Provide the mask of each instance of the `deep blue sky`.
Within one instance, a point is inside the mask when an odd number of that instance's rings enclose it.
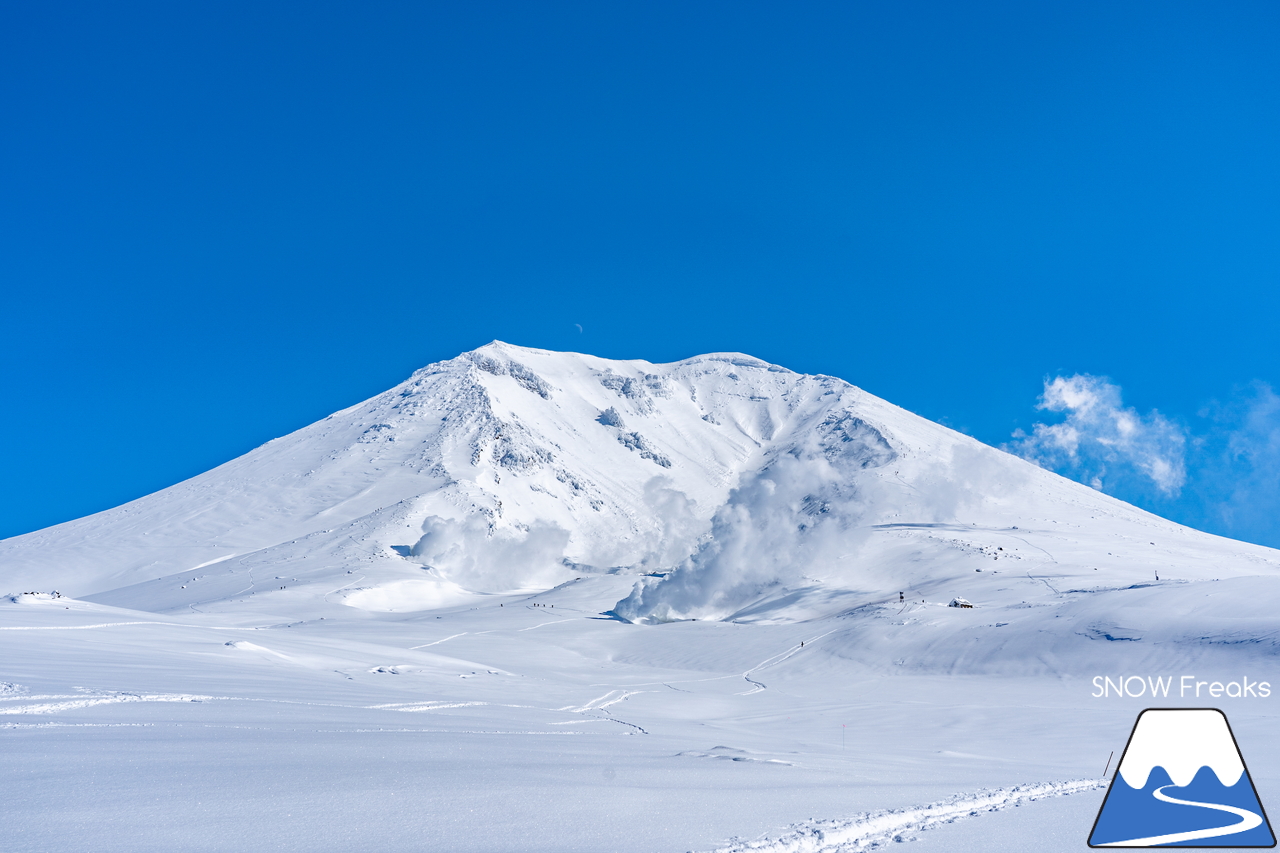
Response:
[[[416,368],[493,340],[664,362],[712,350],[741,350],[800,371],[836,374],[902,406],[998,445],[1056,415],[1034,408],[1048,377],[1107,376],[1141,417],[1155,409],[1186,438],[1187,483],[1174,494],[1156,493],[1112,458],[1104,488],[1186,522],[1280,546],[1271,510],[1280,511],[1280,413],[1267,409],[1267,386],[1280,386],[1280,49],[1280,6],[1270,2],[802,3],[232,3],[5,3],[0,14],[0,537],[111,507],[193,475],[398,382]],[[1256,482],[1253,522],[1225,510],[1235,478]],[[1247,432],[1257,453],[1238,451]]]

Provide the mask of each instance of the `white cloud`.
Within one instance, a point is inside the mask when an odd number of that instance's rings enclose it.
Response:
[[[1007,449],[1048,469],[1068,475],[1101,491],[1119,481],[1136,478],[1151,483],[1165,497],[1177,496],[1186,481],[1186,435],[1182,427],[1153,410],[1145,415],[1123,405],[1121,388],[1100,377],[1081,374],[1047,380],[1037,409],[1066,415],[1059,423],[1036,423],[1030,436],[1018,430]]]
[[[1200,513],[1204,527],[1224,534],[1275,547],[1280,546],[1280,429],[1280,398],[1269,385],[1260,382],[1238,392],[1225,404],[1215,403],[1202,412],[1212,425],[1207,434],[1196,441],[1197,466],[1193,476],[1201,505]]]

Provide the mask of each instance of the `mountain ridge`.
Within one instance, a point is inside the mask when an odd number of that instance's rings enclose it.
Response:
[[[185,594],[157,593],[183,575],[287,565],[303,589],[367,573],[368,587],[322,598],[375,609],[425,609],[465,601],[468,595],[548,588],[587,573],[633,573],[641,581],[613,612],[634,621],[730,618],[786,590],[794,619],[809,612],[795,604],[817,588],[880,594],[952,583],[977,558],[1028,561],[1037,551],[1008,538],[1018,528],[1075,529],[1073,574],[1105,568],[1110,579],[1136,582],[1144,572],[1114,552],[1147,539],[1142,562],[1158,570],[1154,541],[1172,538],[1200,555],[1175,572],[1199,579],[1280,564],[1274,552],[1183,528],[900,409],[836,377],[800,374],[742,353],[710,353],[663,365],[528,348],[497,342],[417,370],[404,382],[184,482],[106,512],[0,542],[0,579],[17,588],[50,588],[143,609],[201,608]],[[208,583],[208,605],[225,608],[235,595]]]

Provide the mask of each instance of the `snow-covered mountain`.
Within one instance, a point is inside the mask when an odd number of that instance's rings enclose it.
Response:
[[[915,416],[833,377],[800,375],[740,354],[714,354],[662,365],[492,344],[421,370],[397,387],[180,484],[107,512],[1,542],[0,611],[0,778],[19,780],[0,799],[0,849],[213,850],[687,851],[835,853],[920,838],[918,851],[1080,850],[1102,802],[1097,773],[1112,767],[1141,707],[1205,705],[1182,684],[1218,685],[1261,799],[1280,786],[1280,751],[1268,698],[1244,698],[1243,681],[1278,683],[1280,553],[1183,528]]]
[[[1280,568],[1275,551],[1192,532],[902,410],[834,377],[801,375],[741,354],[711,354],[662,365],[524,348],[496,342],[418,371],[401,385],[185,482],[109,511],[0,543],[0,587],[42,589],[153,611],[227,609],[250,582],[252,594],[311,598],[323,590],[326,605],[404,612],[462,603],[479,594],[548,588],[589,574],[634,573],[637,586],[614,610],[627,620],[810,618],[889,598],[960,597],[986,604],[1002,601],[1000,575],[1040,577],[1048,590],[1063,584],[1113,588],[1163,578],[1189,580],[1229,577]],[[290,580],[273,588],[248,576],[255,570]]]

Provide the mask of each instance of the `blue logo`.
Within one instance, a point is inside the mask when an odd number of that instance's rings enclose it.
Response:
[[[1217,709],[1146,709],[1139,715],[1088,840],[1089,847],[1192,847],[1271,848],[1277,843],[1224,713]]]

